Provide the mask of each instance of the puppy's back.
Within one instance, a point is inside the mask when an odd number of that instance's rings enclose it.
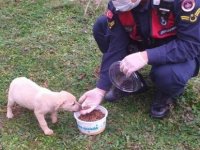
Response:
[[[10,90],[17,89],[18,89],[19,92],[19,89],[24,89],[26,88],[31,89],[29,88],[34,89],[38,89],[39,87],[40,86],[36,84],[36,83],[29,79],[25,77],[18,77],[16,78],[11,82],[9,90],[10,88]]]
[[[11,83],[9,88],[8,99],[8,100],[12,100],[16,102],[20,105],[28,108],[31,109],[34,107],[34,99],[39,91],[41,87],[34,82],[29,79],[28,79],[25,77],[17,77],[19,78],[15,78]]]

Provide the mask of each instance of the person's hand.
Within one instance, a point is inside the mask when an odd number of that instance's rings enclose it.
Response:
[[[84,115],[85,114],[89,113],[95,109],[102,101],[105,94],[105,91],[98,88],[95,88],[93,89],[89,91],[88,91],[81,96],[79,100],[79,103],[81,104],[82,110],[81,108],[80,113]]]
[[[127,56],[121,61],[120,66],[120,71],[124,73],[126,76],[127,77],[128,77],[134,72],[142,68],[146,65],[148,61],[147,52],[145,51],[143,52],[139,52],[131,54]]]

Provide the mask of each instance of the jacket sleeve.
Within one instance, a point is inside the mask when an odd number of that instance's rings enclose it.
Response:
[[[184,11],[181,7],[181,2],[176,1],[175,6],[176,25],[177,29],[177,35],[176,39],[173,40],[166,44],[162,45],[162,46],[150,49],[147,49],[148,59],[149,59],[148,63],[152,65],[160,65],[172,63],[179,63],[194,59],[199,57],[200,55],[200,2],[199,0],[195,0],[195,8],[192,10],[188,12],[189,11]]]
[[[109,37],[108,43],[109,41],[109,46],[106,52],[104,53],[103,54],[101,65],[100,73],[100,77],[98,81],[96,86],[101,89],[108,91],[112,84],[111,83],[109,76],[109,68],[112,63],[116,61],[122,60],[127,54],[127,49],[129,42],[129,36],[127,32],[125,31],[113,9],[112,3],[109,2],[108,7],[108,11],[111,11],[113,14],[113,16],[107,16],[108,22],[108,23],[113,21],[114,25],[112,23],[112,27],[108,27],[110,26],[108,24],[107,30],[107,35],[105,36]]]

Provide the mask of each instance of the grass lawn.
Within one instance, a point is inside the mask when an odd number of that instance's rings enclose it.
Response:
[[[86,5],[85,0],[21,0],[19,3],[12,0],[0,0],[0,150],[19,150],[23,149],[40,150],[65,150],[63,149],[76,150],[82,149],[89,150],[154,150],[200,150],[200,90],[199,85],[200,81],[200,77],[193,78],[188,84],[183,96],[178,99],[178,104],[167,118],[162,120],[153,119],[149,117],[149,110],[154,88],[148,77],[149,66],[143,72],[150,88],[146,93],[131,96],[116,103],[103,103],[109,112],[106,129],[102,134],[94,136],[89,136],[81,134],[78,130],[75,120],[71,112],[59,112],[58,124],[52,124],[47,116],[49,126],[53,129],[55,134],[52,136],[45,136],[39,126],[33,112],[18,106],[14,107],[14,118],[9,121],[6,117],[7,91],[10,82],[15,78],[21,76],[26,76],[41,85],[55,91],[66,90],[72,93],[78,98],[87,90],[93,88],[98,77],[98,69],[101,59],[101,54],[92,36],[92,26],[95,20],[105,9],[102,5],[96,10],[94,4],[90,4],[86,16],[83,16]]]

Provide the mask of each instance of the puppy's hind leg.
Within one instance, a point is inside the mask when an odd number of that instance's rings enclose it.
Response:
[[[15,103],[15,102],[9,95],[8,99],[7,108],[7,118],[10,118],[8,119],[13,118],[14,114],[13,116],[12,108]]]

